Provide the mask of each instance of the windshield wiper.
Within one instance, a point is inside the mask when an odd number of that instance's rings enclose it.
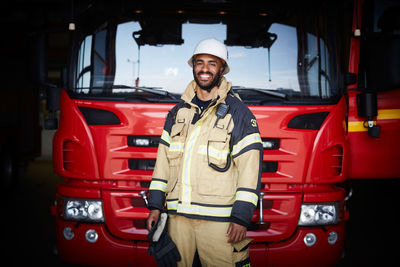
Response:
[[[288,100],[288,96],[284,93],[280,92],[277,92],[265,89],[253,88],[242,87],[236,88],[233,87],[234,91],[243,90],[243,91],[248,90],[255,92],[259,92],[259,93],[274,97],[286,100]]]
[[[166,97],[170,97],[172,99],[178,99],[178,97],[176,95],[172,94],[167,91],[154,88],[150,87],[134,87],[123,85],[113,85],[112,89],[127,89],[138,90],[153,94],[162,96]]]

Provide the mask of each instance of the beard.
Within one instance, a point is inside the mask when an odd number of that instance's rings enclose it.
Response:
[[[206,91],[209,93],[215,86],[219,86],[219,85],[221,78],[221,74],[219,73],[217,73],[214,77],[213,73],[209,72],[203,72],[201,71],[196,74],[194,70],[193,71],[193,75],[196,83],[200,88],[201,89]],[[203,84],[199,81],[198,76],[202,74],[206,74],[211,75],[212,79],[211,81],[205,84],[203,82]]]

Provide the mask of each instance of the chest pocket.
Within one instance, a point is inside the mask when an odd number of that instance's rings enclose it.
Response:
[[[184,145],[187,133],[187,126],[184,122],[174,124],[171,130],[171,140],[168,152],[167,151],[167,156],[169,164],[169,180],[167,185],[166,192],[169,193],[173,191],[178,180],[180,167],[183,156],[184,149]]]
[[[227,164],[227,159],[230,153],[230,149],[229,145],[230,141],[230,135],[226,129],[212,128],[209,135],[206,146],[206,156],[208,163],[211,163],[220,168],[224,168]]]
[[[175,166],[179,164],[179,161],[183,154],[184,150],[185,141],[187,133],[187,126],[188,125],[183,122],[179,122],[173,125],[171,131],[171,141],[167,155],[167,156],[169,160],[169,165],[171,166]]]
[[[205,151],[205,159],[208,165],[206,169],[202,170],[199,174],[201,182],[198,183],[197,188],[199,194],[203,196],[218,196],[218,200],[222,203],[226,203],[226,201],[231,201],[235,193],[235,182],[230,171],[231,169],[227,167],[226,171],[218,172],[214,168],[225,169],[228,164],[227,160],[230,153],[229,145],[231,136],[226,129],[211,128],[206,143],[204,147]],[[210,166],[213,163],[214,167]]]

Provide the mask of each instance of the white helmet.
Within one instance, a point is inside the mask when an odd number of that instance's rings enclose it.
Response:
[[[193,56],[188,60],[188,64],[192,67],[193,67],[193,57],[198,54],[209,54],[218,57],[224,61],[226,63],[223,75],[228,73],[230,69],[228,63],[228,51],[226,46],[221,42],[216,39],[212,38],[208,39],[206,39],[199,42],[195,49],[193,53]]]

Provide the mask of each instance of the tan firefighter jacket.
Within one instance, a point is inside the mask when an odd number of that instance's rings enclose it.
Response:
[[[262,144],[256,120],[251,112],[231,90],[231,84],[223,76],[220,86],[208,107],[200,114],[199,107],[191,102],[195,96],[196,83],[192,81],[182,96],[182,100],[169,113],[166,120],[158,149],[157,160],[150,187],[149,208],[162,210],[166,206],[168,213],[181,215],[192,218],[220,221],[231,221],[247,226],[250,222],[255,208],[257,204],[260,186],[262,151]],[[217,112],[221,103],[229,106],[226,114],[221,114]]]

